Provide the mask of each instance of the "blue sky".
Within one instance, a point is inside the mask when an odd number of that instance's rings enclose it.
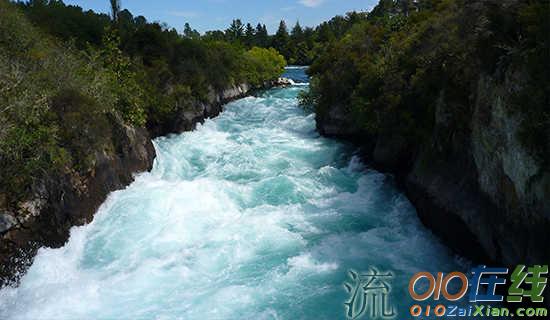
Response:
[[[370,10],[379,0],[275,0],[271,1],[259,0],[122,0],[122,7],[130,10],[135,16],[143,15],[150,21],[164,22],[181,31],[185,22],[189,22],[191,26],[201,32],[218,29],[226,29],[233,18],[241,18],[245,23],[250,22],[255,25],[259,22],[265,23],[271,33],[275,32],[280,20],[285,19],[290,28],[298,19],[303,26],[315,26],[321,22],[325,21],[338,14],[342,14],[354,10],[359,11]],[[103,12],[109,12],[109,0],[64,0],[68,4],[75,4],[87,9]]]

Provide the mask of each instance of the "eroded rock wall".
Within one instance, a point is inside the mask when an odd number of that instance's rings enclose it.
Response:
[[[480,74],[477,83],[472,84],[471,104],[458,106],[441,91],[434,116],[435,123],[431,136],[418,144],[411,145],[406,137],[391,135],[372,137],[352,127],[353,120],[343,107],[337,106],[317,117],[317,125],[320,133],[348,139],[359,136],[367,161],[380,170],[396,174],[397,179],[415,206],[421,220],[457,252],[478,262],[491,263],[501,263],[512,266],[519,264],[543,264],[550,261],[550,172],[521,142],[519,137],[522,115],[514,106],[513,93],[523,85],[524,74],[510,71],[503,80],[498,81],[487,75]],[[468,121],[458,120],[456,110],[468,110],[461,117],[466,117]]]

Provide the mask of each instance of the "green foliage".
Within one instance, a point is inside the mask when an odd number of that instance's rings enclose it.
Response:
[[[286,24],[284,20],[280,21],[279,27],[277,31],[273,37],[272,42],[273,47],[275,48],[285,56],[289,56],[290,52],[290,37]]]
[[[111,10],[111,16],[114,23],[117,23],[119,19],[119,15],[121,10],[120,0],[110,0]]]
[[[309,89],[311,90],[305,90],[300,92],[298,97],[299,101],[299,106],[303,108],[304,110],[314,112],[319,104],[320,93],[318,91]],[[319,88],[318,81],[317,77],[310,79],[310,87],[315,89]]]
[[[289,64],[303,65],[309,65],[323,53],[326,47],[327,42],[341,39],[351,27],[355,24],[366,19],[367,13],[350,12],[344,16],[337,16],[315,28],[308,27],[304,28],[297,21],[290,31],[285,20],[280,21],[278,29],[274,35],[269,35],[265,24],[258,23],[255,28],[249,23],[244,24],[240,19],[234,19],[228,28],[224,31],[208,31],[200,38],[207,41],[225,41],[237,46],[243,46],[248,49],[255,47],[266,48],[264,49],[273,48],[283,55],[285,59]],[[191,27],[186,25],[185,30],[189,30]]]
[[[66,6],[63,2],[59,1],[32,0],[27,2],[19,2],[18,4],[32,23],[47,33],[63,40],[74,40],[78,48],[82,49],[86,48],[87,43],[95,45],[101,45],[104,31],[106,27],[110,24],[109,16],[105,14],[97,14],[90,11],[84,12],[80,7],[72,6]]]
[[[0,164],[3,168],[0,172],[0,191],[16,198],[24,192],[37,181],[46,177],[53,171],[61,170],[71,163],[81,163],[85,153],[70,153],[71,143],[79,142],[70,132],[81,131],[81,125],[89,121],[94,121],[94,117],[87,116],[73,122],[68,122],[58,105],[63,101],[63,93],[70,91],[88,100],[92,100],[91,96],[104,94],[96,87],[101,87],[102,75],[95,77],[86,72],[87,65],[70,53],[72,49],[58,47],[28,24],[25,18],[10,4],[0,0],[0,87]],[[97,110],[91,105],[81,109],[91,113],[102,113],[98,99]],[[71,107],[76,108],[80,107],[75,100]]]
[[[191,28],[190,24],[189,23],[185,23],[183,34],[186,37],[190,39],[199,39],[200,37],[200,33],[196,30]]]
[[[115,109],[121,113],[125,121],[130,124],[138,126],[143,126],[146,122],[146,118],[144,98],[144,91],[140,84],[136,73],[133,69],[133,65],[128,57],[124,55],[119,48],[120,44],[120,39],[113,30],[105,34],[103,44],[100,55],[110,79],[110,86],[113,90],[116,98],[115,105]]]
[[[228,40],[231,41],[238,42],[243,40],[244,32],[244,28],[243,24],[240,19],[234,19],[231,24],[229,28],[226,30],[225,34]]]
[[[51,106],[53,113],[52,121],[57,124],[54,127],[58,128],[56,145],[60,149],[55,152],[64,152],[74,160],[72,164],[76,170],[84,172],[93,165],[94,157],[94,153],[98,150],[107,149],[110,142],[110,125],[107,114],[103,108],[99,105],[97,100],[74,88],[64,88],[52,97]],[[69,165],[69,162],[64,162],[54,161],[54,167],[60,164]]]
[[[416,2],[383,0],[372,10],[367,19],[357,19],[351,28],[342,28],[346,34],[338,38],[320,28],[320,35],[329,43],[309,70],[312,77],[311,92],[304,99],[304,103],[314,103],[320,116],[335,106],[343,106],[352,114],[357,126],[373,134],[398,134],[407,138],[410,145],[418,144],[433,132],[436,106],[443,96],[446,105],[448,126],[462,136],[468,133],[475,95],[484,95],[475,88],[481,72],[505,82],[505,76],[516,75],[522,81],[517,83],[516,101],[512,103],[523,118],[521,139],[540,160],[550,159],[549,74],[550,6],[539,1],[511,1],[506,4],[493,1],[425,0]]]
[[[245,77],[248,83],[259,87],[264,81],[278,78],[284,71],[286,64],[285,58],[273,48],[267,49],[256,47],[254,47],[245,53],[245,63],[247,66],[245,73]]]

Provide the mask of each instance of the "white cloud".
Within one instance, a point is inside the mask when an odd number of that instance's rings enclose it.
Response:
[[[316,7],[320,5],[325,1],[323,0],[299,0],[299,3],[307,7]]]
[[[199,16],[200,15],[196,12],[192,11],[172,11],[168,13],[168,14],[172,16],[187,18],[194,18]]]

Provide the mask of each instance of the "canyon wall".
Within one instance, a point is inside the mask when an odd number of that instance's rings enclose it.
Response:
[[[490,76],[480,73],[477,83],[472,84],[471,104],[467,106],[456,106],[457,102],[447,98],[444,89],[440,93],[435,112],[435,123],[431,135],[417,145],[410,145],[404,136],[388,134],[381,136],[370,136],[355,126],[351,113],[342,106],[335,105],[326,112],[317,115],[317,127],[321,134],[359,141],[364,150],[366,160],[376,168],[393,174],[417,209],[420,219],[449,245],[459,253],[481,263],[499,263],[511,266],[519,264],[546,264],[550,259],[550,172],[519,140],[522,115],[514,105],[513,95],[524,85],[525,75],[517,71],[508,71],[504,80],[498,81]],[[471,110],[460,115],[468,121],[458,120],[453,110]]]

